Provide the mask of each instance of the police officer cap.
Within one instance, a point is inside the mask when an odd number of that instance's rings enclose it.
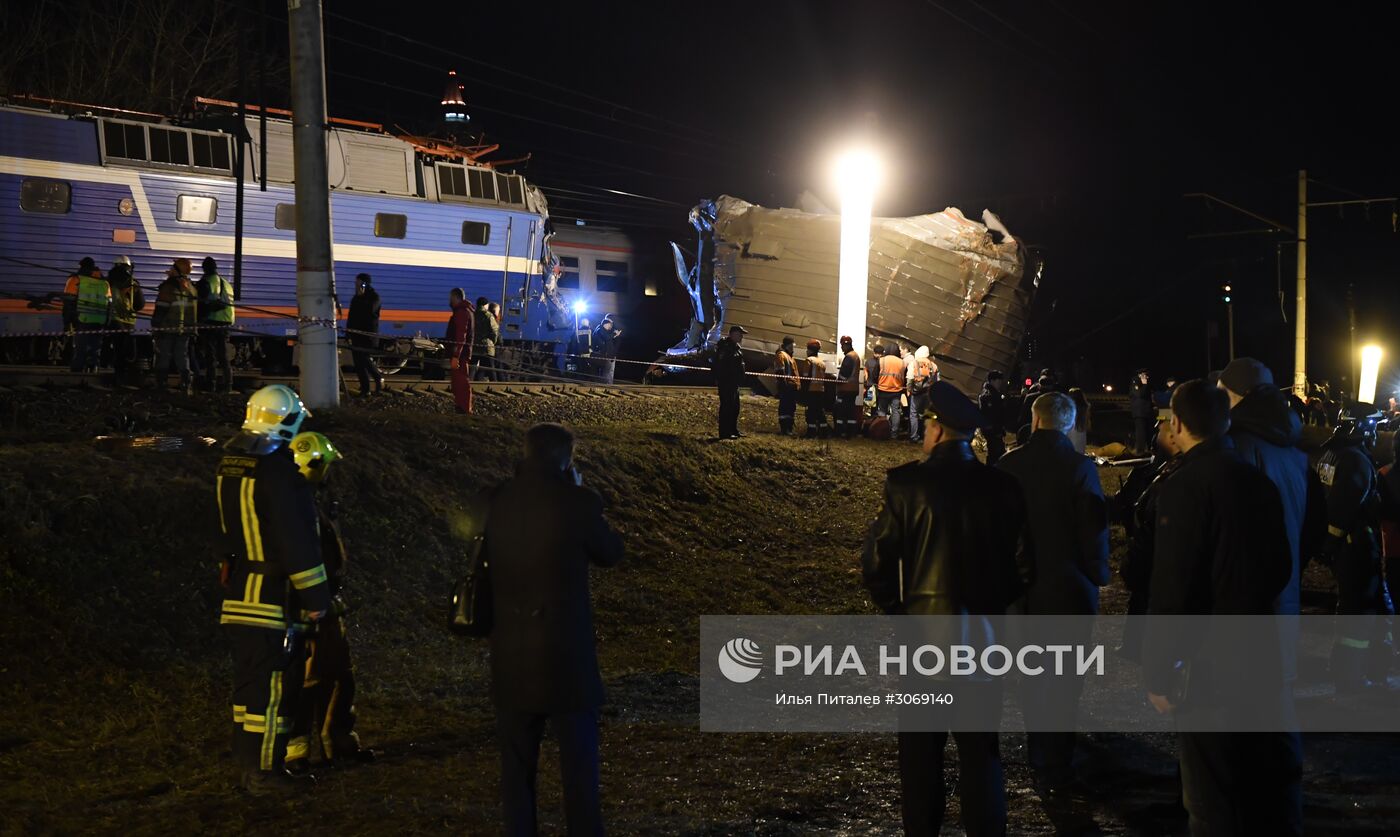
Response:
[[[923,413],[924,418],[936,422],[956,431],[969,433],[986,425],[986,421],[976,404],[966,396],[952,384],[945,381],[938,381],[933,384],[928,396],[928,404]]]
[[[728,329],[728,333],[732,334],[737,331],[742,334],[746,334],[749,332],[745,328],[740,325],[733,325]]]

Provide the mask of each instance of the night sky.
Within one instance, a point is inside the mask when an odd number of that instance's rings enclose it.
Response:
[[[684,211],[700,199],[727,193],[768,205],[789,205],[806,188],[833,204],[823,163],[836,142],[859,126],[871,123],[892,161],[876,212],[897,216],[957,206],[972,218],[988,207],[1045,258],[1046,268],[1033,322],[1034,357],[1068,371],[1081,356],[1103,382],[1122,383],[1137,364],[1189,378],[1221,366],[1226,352],[1221,282],[1234,284],[1237,352],[1265,359],[1285,382],[1292,368],[1294,245],[1288,233],[1259,233],[1267,225],[1182,195],[1206,191],[1287,225],[1294,225],[1297,169],[1309,169],[1311,201],[1400,196],[1393,126],[1393,40],[1381,22],[1356,13],[1294,15],[1278,7],[1222,11],[1212,5],[1176,5],[1165,15],[1108,3],[891,0],[867,3],[754,0],[747,2],[534,5],[446,2],[329,4],[326,26],[331,112],[417,129],[432,126],[446,69],[455,68],[464,80],[473,129],[503,144],[501,156],[534,155],[524,173],[549,189],[556,215],[635,225],[638,230],[688,240]],[[1311,369],[1315,379],[1345,375],[1348,346],[1347,285],[1354,285],[1359,340],[1381,339],[1393,359],[1400,345],[1393,337],[1400,310],[1400,236],[1393,231],[1392,204],[1311,210],[1309,244]],[[655,201],[618,197],[599,189],[635,192]],[[1235,231],[1247,235],[1200,239],[1187,236]]]

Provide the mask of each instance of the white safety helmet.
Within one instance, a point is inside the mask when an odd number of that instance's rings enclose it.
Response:
[[[133,265],[131,258],[127,255],[120,255],[115,260],[114,265],[124,265],[129,267]]]
[[[277,384],[263,387],[254,393],[248,400],[245,418],[242,429],[247,432],[289,442],[297,435],[303,420],[311,415],[296,392],[288,386]]]

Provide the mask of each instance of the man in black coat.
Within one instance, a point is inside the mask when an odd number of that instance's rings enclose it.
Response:
[[[1004,375],[998,370],[989,371],[979,398],[979,406],[987,424],[982,430],[986,444],[986,463],[994,466],[1005,453],[1005,396],[1003,390],[1005,384]]]
[[[1309,518],[1309,468],[1306,454],[1298,447],[1302,424],[1285,395],[1278,390],[1269,368],[1253,358],[1237,358],[1229,363],[1221,373],[1217,385],[1226,392],[1231,406],[1229,435],[1240,457],[1263,472],[1280,492],[1291,558],[1290,580],[1280,595],[1275,609],[1278,614],[1295,615],[1300,614],[1300,545],[1304,539],[1304,527]],[[1296,680],[1296,657],[1285,658],[1286,677]],[[1311,517],[1317,519],[1319,511],[1315,508]],[[1314,502],[1320,498],[1317,492],[1313,492]]]
[[[515,477],[493,492],[485,530],[485,547],[491,575],[494,622],[490,638],[492,696],[496,707],[502,764],[501,790],[506,834],[536,834],[536,775],[539,747],[547,721],[560,747],[560,765],[568,831],[576,835],[602,833],[598,756],[598,709],[605,699],[598,664],[588,581],[590,564],[611,567],[623,558],[623,542],[604,519],[601,497],[583,486],[573,463],[573,435],[559,424],[539,424],[526,431],[526,456]]]
[[[742,326],[734,325],[729,329],[728,336],[718,342],[713,367],[720,403],[718,418],[720,440],[742,438],[737,428],[740,408],[739,387],[746,372],[742,349],[742,338],[747,332]]]
[[[1151,434],[1152,428],[1157,412],[1149,381],[1149,370],[1142,368],[1136,371],[1129,388],[1130,412],[1134,425],[1133,451],[1140,455],[1146,455],[1150,452]]]
[[[977,617],[1002,614],[1023,593],[1030,569],[1023,547],[1025,505],[1015,479],[979,462],[971,449],[970,437],[984,422],[976,406],[949,382],[935,382],[929,394],[923,449],[929,457],[888,471],[882,508],[870,528],[862,558],[864,582],[875,605],[887,614],[964,615],[988,636],[995,636],[993,620]],[[999,680],[962,686],[956,711],[975,713],[976,723],[953,732],[960,760],[959,790],[964,828],[969,835],[1006,833],[1005,787],[997,734],[1002,700]],[[898,733],[904,833],[932,836],[940,833],[945,801],[943,762],[947,731],[910,731]]]
[[[1084,619],[1064,620],[1065,635],[1052,638],[1057,643],[1081,644],[1088,641],[1098,608],[1099,588],[1110,580],[1107,507],[1094,461],[1076,452],[1066,433],[1075,426],[1075,403],[1064,393],[1048,393],[1037,398],[1032,407],[1032,434],[1027,444],[1003,456],[998,467],[1016,478],[1026,499],[1030,540],[1034,545],[1034,580],[1017,610],[1033,616],[1078,616]],[[1027,739],[1028,761],[1043,792],[1056,793],[1066,788],[1073,779],[1074,727],[1083,680],[1076,677],[1024,678],[1020,695],[1028,729]]]
[[[346,327],[352,348],[352,354],[362,396],[369,394],[371,377],[375,381],[375,392],[382,391],[384,376],[375,363],[372,353],[377,345],[381,305],[379,296],[372,286],[371,276],[367,273],[359,273],[356,278],[356,292],[351,302],[346,323]]]
[[[1276,633],[1271,637],[1274,654],[1260,654],[1261,637],[1247,630],[1254,641],[1245,647],[1232,636],[1214,635],[1207,642],[1199,632],[1159,617],[1171,615],[1271,615],[1292,571],[1281,495],[1267,476],[1240,458],[1229,435],[1229,403],[1225,394],[1202,379],[1183,383],[1172,396],[1172,430],[1182,452],[1181,461],[1159,493],[1149,616],[1142,652],[1143,675],[1150,702],[1159,712],[1176,716],[1183,799],[1193,834],[1302,834],[1301,749],[1293,714],[1291,687],[1285,682]],[[1200,729],[1260,728],[1263,722],[1276,731],[1244,733],[1204,731]],[[1275,661],[1266,676],[1259,674],[1269,657]],[[1273,629],[1272,619],[1249,623]]]

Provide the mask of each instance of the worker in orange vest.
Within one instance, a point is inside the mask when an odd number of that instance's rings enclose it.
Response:
[[[793,354],[795,350],[795,339],[788,335],[783,339],[780,349],[775,353],[774,369],[778,402],[779,435],[789,436],[793,434],[798,390],[800,383],[797,366]]]
[[[905,362],[896,351],[887,350],[879,359],[876,385],[876,414],[888,417],[891,440],[898,437],[902,409],[901,398],[905,391],[906,383],[906,373]]]

